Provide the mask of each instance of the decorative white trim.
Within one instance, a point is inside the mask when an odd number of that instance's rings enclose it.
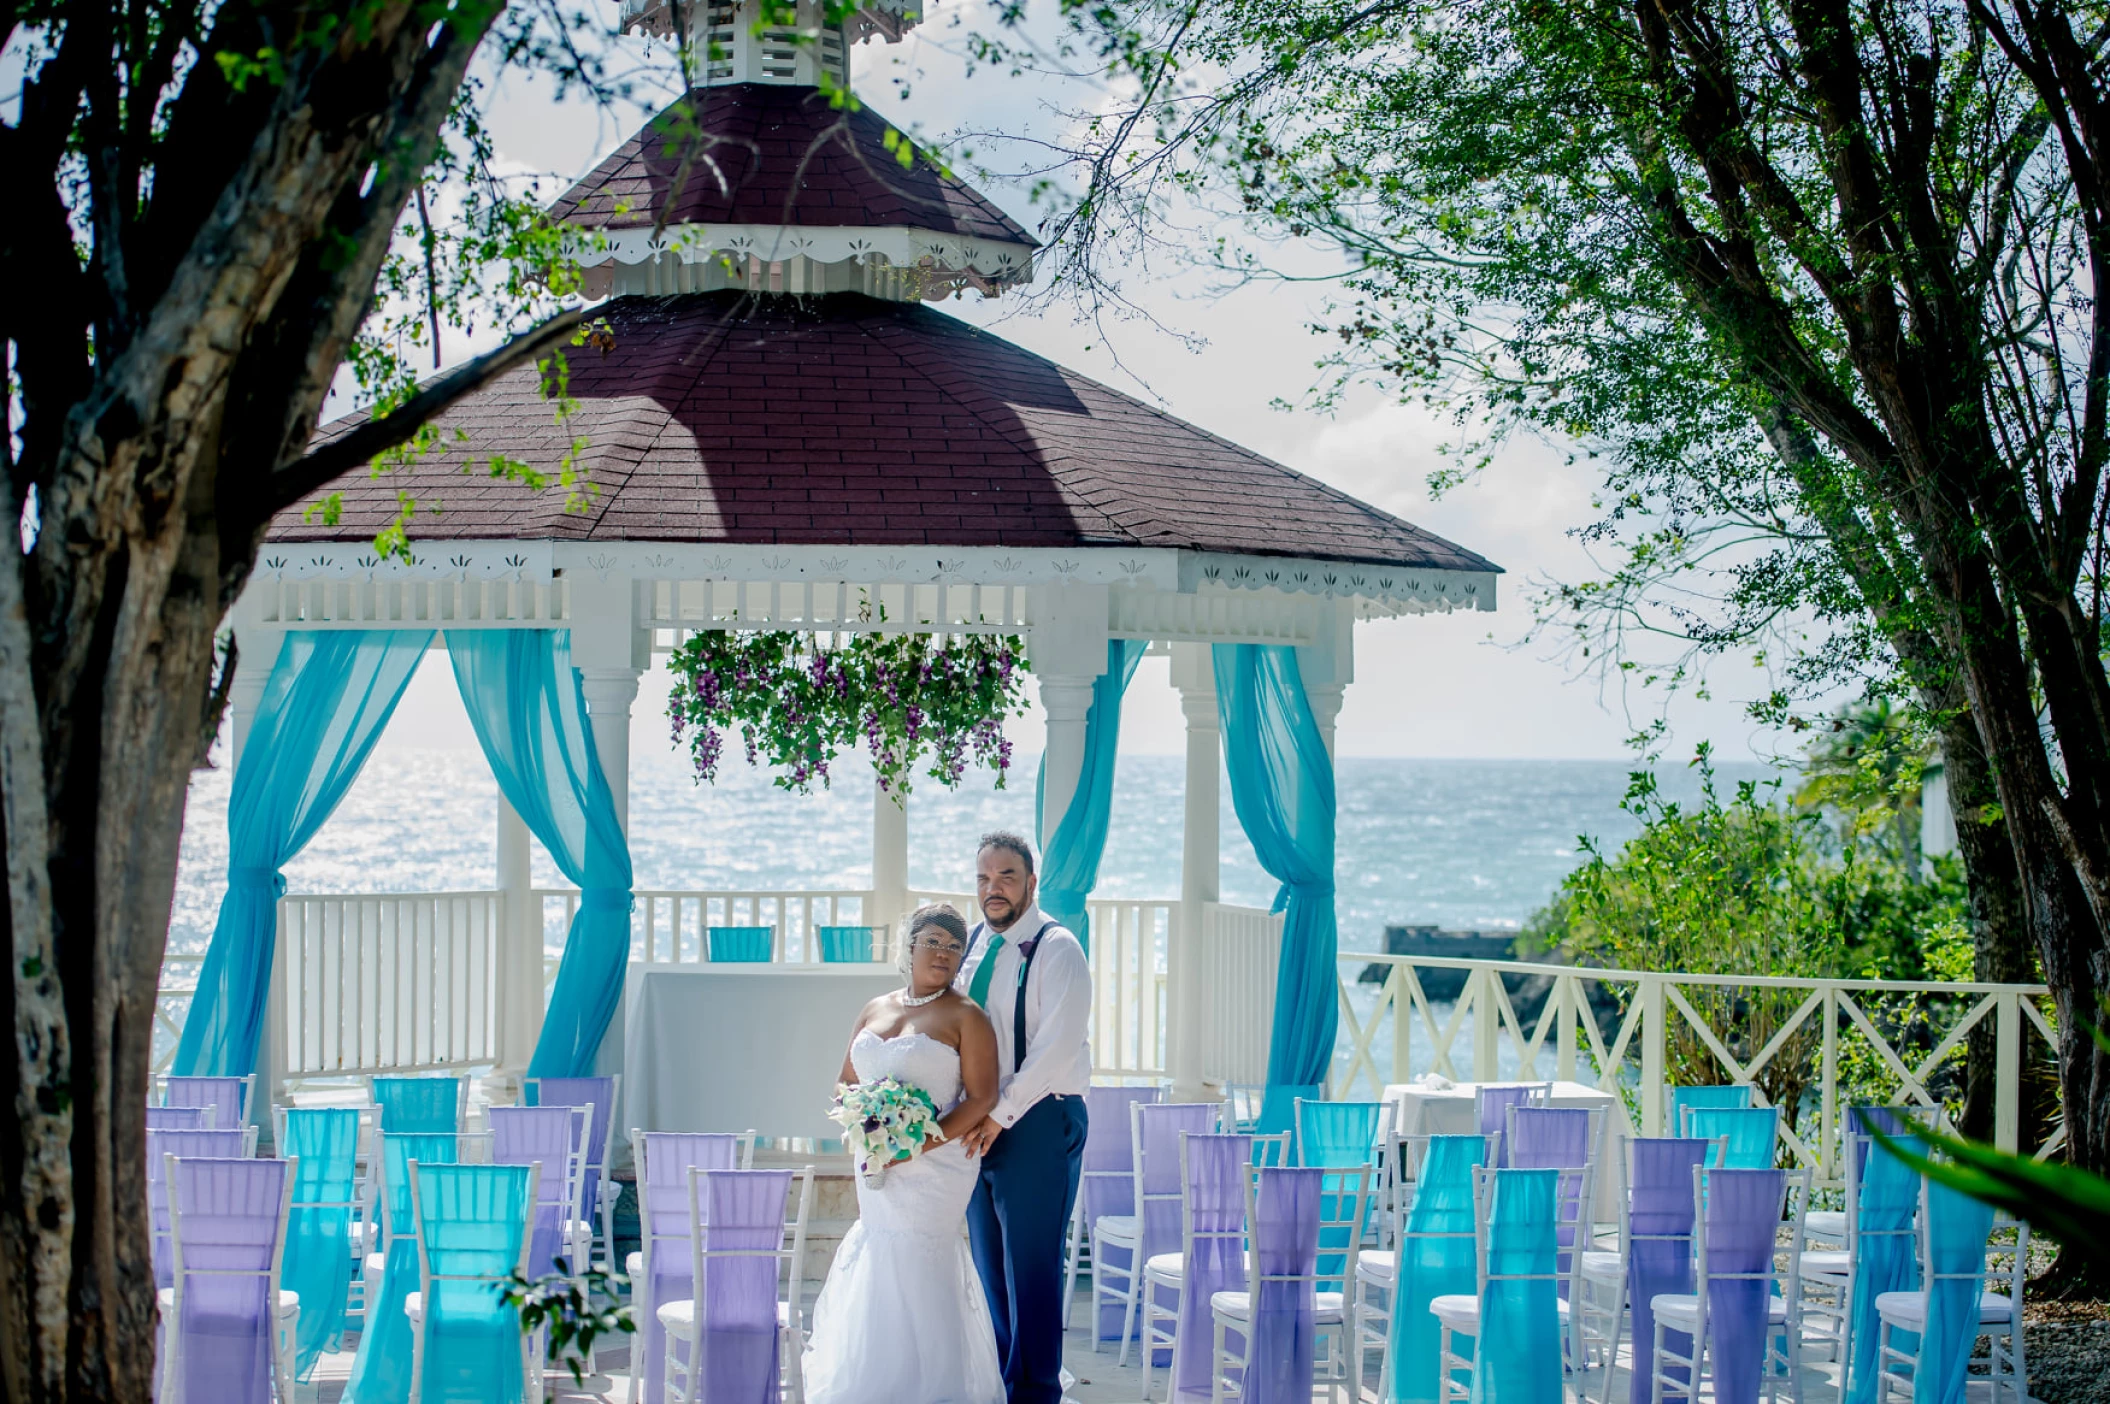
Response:
[[[595,267],[608,262],[637,265],[669,256],[689,265],[726,257],[737,262],[787,263],[797,257],[819,264],[884,264],[900,268],[925,268],[934,273],[971,271],[996,284],[1018,284],[1031,280],[1034,246],[1010,241],[967,237],[902,226],[793,226],[740,224],[674,225],[655,236],[650,225],[601,229],[606,245],[588,248],[586,239],[577,240],[572,248],[581,267]]]
[[[1366,600],[1399,613],[1448,612],[1454,610],[1495,610],[1499,572],[1407,567],[1271,556],[1186,552],[1181,554],[1179,591],[1190,594],[1208,588],[1267,590]]]

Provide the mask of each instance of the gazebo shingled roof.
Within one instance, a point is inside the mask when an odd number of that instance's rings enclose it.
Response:
[[[1034,238],[970,186],[920,158],[904,169],[884,142],[892,126],[868,106],[841,112],[816,88],[744,83],[697,89],[659,114],[559,198],[550,212],[555,219],[575,225],[613,229],[654,225],[772,225],[818,227],[910,226],[931,232],[1033,246]]]
[[[362,541],[395,516],[399,488],[441,513],[414,525],[420,539],[520,539],[710,543],[1153,547],[1364,562],[1425,569],[1490,572],[1500,569],[1475,553],[930,307],[842,293],[801,299],[723,292],[662,298],[622,297],[605,304],[616,348],[570,352],[574,417],[558,427],[529,366],[467,398],[440,420],[443,441],[458,427],[470,436],[459,452],[380,477],[344,480],[342,517],[331,527],[303,519],[304,504],[280,514],[272,541]],[[547,468],[578,435],[590,441],[581,460],[598,493],[586,512],[565,513],[561,497],[463,471],[463,462],[503,453]],[[357,422],[356,415],[329,425],[326,436]]]

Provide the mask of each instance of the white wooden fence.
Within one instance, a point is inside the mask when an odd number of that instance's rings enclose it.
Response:
[[[1990,1019],[1994,1036],[1994,1143],[2004,1149],[2049,1156],[2065,1139],[2060,1128],[2037,1144],[2023,1145],[2023,1067],[2031,1032],[2043,1040],[2036,1054],[2054,1043],[2043,986],[1813,979],[1592,969],[1516,962],[1342,953],[1340,959],[1341,1036],[1330,1080],[1332,1096],[1367,1096],[1426,1072],[1460,1081],[1546,1077],[1620,1090],[1636,1113],[1641,1135],[1664,1135],[1672,1040],[1695,1050],[1705,1081],[1754,1084],[1760,1105],[1771,1077],[1790,1071],[1801,1095],[1783,1120],[1783,1141],[1826,1184],[1837,1184],[1844,1117],[1849,1099],[1942,1108],[1932,1084],[1943,1065],[1959,1058],[1971,1031]],[[1549,982],[1537,1020],[1526,1029],[1503,977]],[[1463,987],[1454,1001],[1433,1001],[1423,989],[1423,977],[1437,970],[1463,973]],[[1590,1000],[1593,985],[1621,1012],[1602,1021]],[[1357,977],[1373,965],[1385,973],[1375,990]],[[1908,1028],[1925,1048],[1908,1046]]]
[[[1208,955],[1203,971],[1205,1016],[1202,1038],[1203,1080],[1226,1086],[1258,1086],[1265,1083],[1284,917],[1259,909],[1211,903],[1204,906],[1204,948]]]
[[[820,927],[863,925],[872,900],[869,892],[823,891],[636,891],[632,917],[631,961],[652,966],[699,964],[708,962],[708,927],[770,927],[773,962],[820,963]],[[533,894],[542,911],[546,945],[560,949],[580,900],[576,889],[537,889]],[[874,958],[889,958],[879,949]]]

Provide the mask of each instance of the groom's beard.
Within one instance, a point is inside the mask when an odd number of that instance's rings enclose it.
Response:
[[[983,911],[984,921],[992,931],[1000,934],[1008,930],[1017,920],[1020,915],[1019,909],[1011,906],[1008,902],[1003,902],[1003,910],[1001,916],[985,904]]]

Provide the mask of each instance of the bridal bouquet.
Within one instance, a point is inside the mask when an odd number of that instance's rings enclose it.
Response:
[[[890,1077],[856,1084],[839,1084],[829,1116],[843,1127],[846,1146],[858,1162],[860,1173],[869,1186],[880,1186],[889,1163],[908,1159],[929,1140],[941,1138],[935,1103],[926,1091]]]

